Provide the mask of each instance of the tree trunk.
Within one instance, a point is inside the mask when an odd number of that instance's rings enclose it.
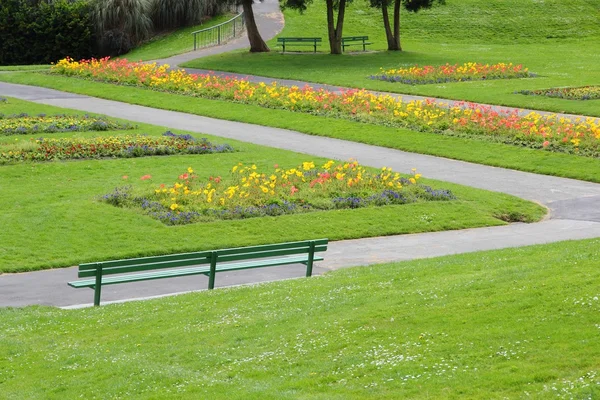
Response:
[[[253,3],[253,0],[243,0],[242,4],[243,8],[246,27],[248,37],[250,44],[250,52],[269,52],[270,50],[262,38],[258,30],[254,16],[252,7]]]
[[[388,50],[394,50],[395,40],[390,24],[389,20],[388,5],[384,3],[381,8],[386,35],[388,46]]]
[[[390,44],[388,40],[388,50],[402,51],[400,39],[400,10],[401,10],[400,6],[402,0],[395,0],[394,7],[394,23],[393,42],[390,47]]]
[[[327,10],[328,36],[329,36],[330,50],[331,54],[342,54],[342,47],[341,43],[346,3],[346,0],[340,0],[339,5],[337,21],[336,25],[334,18],[334,11],[333,0],[326,0]]]

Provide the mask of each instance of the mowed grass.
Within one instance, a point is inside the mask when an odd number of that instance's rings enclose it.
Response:
[[[130,52],[119,57],[125,58],[131,61],[145,61],[165,58],[194,50],[194,39],[192,32],[212,27],[230,19],[235,15],[228,13],[212,18],[201,24],[158,35],[147,42],[130,51]]]
[[[33,73],[0,74],[0,81],[38,86],[163,109],[178,111],[221,119],[294,130],[312,135],[325,136],[413,152],[461,160],[488,165],[595,182],[600,182],[600,164],[596,159],[584,157],[523,148],[515,146],[420,132],[312,115],[277,109],[267,109],[257,106],[197,98],[176,94],[157,92],[148,89],[116,85],[54,75],[49,79],[47,74]]]
[[[202,292],[160,299],[76,310],[64,310],[42,307],[0,310],[0,389],[6,399],[38,398],[51,399],[75,398],[248,399],[477,399],[556,398],[595,399],[600,390],[599,268],[600,241],[596,239],[339,270],[319,277]]]
[[[276,51],[266,54],[251,54],[243,50],[199,59],[181,65],[187,67],[226,71],[393,92],[463,100],[586,115],[600,116],[600,100],[580,101],[526,96],[513,93],[518,90],[570,86],[596,85],[600,83],[600,70],[595,67],[600,61],[600,26],[598,22],[600,5],[598,1],[573,0],[567,3],[557,0],[544,1],[543,5],[534,1],[512,0],[493,2],[481,0],[453,1],[413,15],[403,10],[402,18],[403,52],[388,52],[379,10],[369,8],[364,1],[355,1],[349,6],[344,27],[344,35],[368,35],[373,44],[369,53],[349,53],[339,56],[329,55],[327,41],[323,43],[321,54],[280,54]],[[540,76],[532,79],[495,80],[421,85],[411,85],[373,80],[368,77],[379,72],[380,68],[396,68],[400,66],[453,64],[466,62],[479,62],[486,63],[511,62],[524,65]],[[316,36],[327,38],[324,4],[316,2],[302,15],[292,10],[285,11],[285,27],[279,37]],[[269,44],[275,49],[275,38]]]
[[[274,217],[192,224],[181,226],[168,226],[134,210],[117,208],[98,201],[98,197],[112,192],[114,188],[129,185],[152,192],[160,183],[171,184],[191,166],[202,180],[214,176],[227,177],[232,167],[239,162],[267,169],[278,163],[281,167],[294,167],[309,159],[322,164],[326,159],[195,133],[196,138],[205,137],[215,143],[230,143],[238,152],[222,154],[173,156],[18,164],[1,166],[0,196],[0,225],[7,228],[0,231],[0,272],[13,272],[74,265],[82,262],[147,255],[290,241],[321,237],[334,240],[507,224],[502,219],[536,221],[543,217],[545,210],[539,205],[510,196],[437,181],[423,181],[437,188],[451,189],[458,197],[458,201],[419,203],[407,205],[308,213]],[[35,113],[74,113],[74,111],[9,99],[9,103],[0,103],[0,112],[7,114],[22,112]],[[70,133],[51,134],[52,137],[71,136],[88,136],[144,133],[160,136],[167,128],[140,124],[136,131]],[[6,143],[27,141],[45,134],[1,137],[0,141]],[[151,175],[153,179],[141,181],[143,175]]]

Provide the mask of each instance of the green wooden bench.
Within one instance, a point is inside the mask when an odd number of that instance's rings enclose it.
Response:
[[[277,46],[282,46],[282,52],[285,54],[286,44],[292,44],[295,46],[311,46],[314,48],[314,52],[316,53],[318,44],[319,46],[322,42],[322,38],[318,37],[278,37],[277,40]]]
[[[306,277],[312,276],[313,261],[322,261],[323,257],[316,256],[315,252],[323,252],[327,250],[328,239],[313,240],[256,246],[158,256],[80,264],[78,272],[78,278],[93,278],[71,282],[67,285],[77,288],[94,288],[94,306],[100,306],[101,286],[115,284],[201,274],[209,277],[208,289],[213,289],[217,272],[240,270],[281,265],[298,264],[306,264]]]
[[[368,42],[369,39],[368,36],[352,36],[350,37],[342,37],[342,48],[345,52],[345,48],[349,46],[356,45],[362,45],[363,47],[363,51],[366,51],[366,46],[374,43]]]

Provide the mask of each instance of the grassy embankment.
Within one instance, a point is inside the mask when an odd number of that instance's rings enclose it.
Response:
[[[320,277],[203,292],[153,300],[69,311],[40,307],[20,309],[0,309],[0,390],[6,399],[118,398],[211,399],[388,399],[409,398],[490,399],[521,398],[544,399],[562,398],[593,399],[600,392],[599,285],[600,240],[588,240],[340,270]]]

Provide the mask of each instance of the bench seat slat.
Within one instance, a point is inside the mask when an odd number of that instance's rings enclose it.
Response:
[[[187,266],[206,264],[210,263],[210,258],[204,257],[202,258],[194,258],[175,261],[153,262],[149,261],[146,263],[141,263],[133,265],[110,267],[107,268],[103,262],[102,264],[102,275],[110,275],[127,273],[150,270],[172,268]],[[95,276],[96,274],[96,268],[80,271],[79,270],[78,277],[81,278]]]
[[[172,277],[186,276],[202,274],[208,274],[211,268],[207,266],[199,266],[201,267],[183,268],[172,270],[152,272],[140,274],[105,277],[102,280],[102,286],[106,285],[157,279]],[[263,267],[302,263],[308,261],[308,255],[289,257],[269,260],[257,260],[237,263],[221,264],[217,266],[217,272],[239,270]],[[90,287],[95,287],[95,279],[84,280],[69,282],[68,285],[75,288]],[[315,256],[313,261],[322,261],[324,257]]]
[[[204,251],[200,252],[194,252],[174,254],[158,256],[144,257],[116,260],[103,261],[102,263],[104,268],[110,267],[125,266],[148,263],[155,263],[176,260],[195,259],[205,257],[210,257],[210,251]],[[79,270],[96,270],[96,263],[84,263],[79,265]]]
[[[261,251],[284,249],[295,247],[303,247],[308,248],[311,242],[314,242],[316,246],[325,245],[329,244],[327,239],[319,239],[312,241],[305,241],[289,242],[266,245],[251,246],[240,248],[234,248],[224,249],[218,250],[219,255],[236,254],[251,253]]]

